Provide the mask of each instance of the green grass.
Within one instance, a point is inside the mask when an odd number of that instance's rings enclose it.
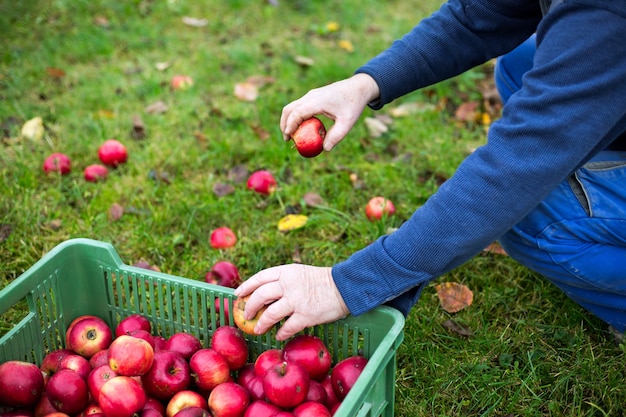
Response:
[[[404,221],[435,191],[440,180],[451,176],[462,159],[485,140],[485,127],[454,122],[454,108],[463,101],[480,98],[476,81],[489,81],[489,66],[407,96],[390,106],[413,102],[436,106],[436,110],[394,120],[389,133],[373,140],[362,121],[334,151],[314,159],[303,159],[279,136],[278,121],[282,107],[310,89],[348,76],[359,66],[438,7],[439,2],[316,1],[282,0],[278,9],[262,2],[169,0],[108,2],[80,0],[16,1],[0,0],[0,223],[0,287],[4,287],[56,245],[70,238],[85,237],[111,242],[127,264],[144,259],[170,274],[198,279],[219,259],[231,259],[246,277],[263,268],[292,261],[296,251],[304,263],[331,266]],[[505,256],[483,253],[439,280],[466,283],[474,292],[474,305],[452,316],[441,309],[433,285],[429,286],[407,320],[404,341],[397,353],[397,416],[624,416],[624,347],[617,347],[601,322],[580,309],[540,277]],[[229,181],[228,172],[240,164],[250,171],[265,167],[277,174],[280,189],[269,199],[247,191],[244,183],[233,183],[235,192],[220,198],[213,193],[213,185]],[[97,161],[97,146],[112,136],[127,144],[130,162],[112,172],[105,183],[85,183],[81,169]],[[381,194],[395,201],[399,213],[381,224],[367,222],[361,209],[371,196]],[[233,94],[234,85],[258,74],[276,80],[262,88],[255,103],[240,102]],[[74,170],[68,177],[43,176],[42,159],[55,150],[71,156]],[[214,251],[207,241],[212,228],[228,224],[240,238],[235,249]],[[306,228],[283,235],[276,230],[277,220],[292,210],[311,216]],[[46,131],[43,141],[35,142],[18,138],[23,122],[37,116],[43,117]],[[196,83],[188,91],[171,91],[167,83],[176,73],[192,75]],[[327,208],[307,208],[301,201],[306,192],[317,192],[327,201]],[[450,318],[472,330],[473,336],[463,337],[445,329],[442,324]],[[147,134],[141,141],[130,138],[133,114],[142,118]],[[170,107],[165,114],[147,114],[144,108],[160,99]],[[107,213],[114,202],[126,208],[121,220],[111,221]],[[201,29],[183,24],[183,15],[209,19]],[[315,59],[314,66],[304,69],[293,60],[298,54]],[[342,38],[355,45],[352,54],[336,46]],[[337,33],[324,33],[325,25],[333,20],[341,26]],[[10,328],[15,317],[2,316],[1,329]],[[349,173],[356,173],[364,187],[354,188]],[[51,77],[49,67],[64,71],[64,77]],[[154,66],[162,61],[172,64],[163,72]],[[259,131],[269,132],[269,139],[259,138]],[[95,24],[96,19],[106,19],[108,26]]]

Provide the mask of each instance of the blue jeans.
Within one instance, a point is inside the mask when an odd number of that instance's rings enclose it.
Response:
[[[562,183],[526,217],[498,240],[509,255],[530,269],[541,274],[551,281],[573,300],[620,332],[626,331],[626,152],[612,151],[603,151]],[[535,40],[533,36],[527,42],[508,54],[498,59],[494,73],[496,86],[504,102],[521,87],[523,74],[531,67]]]

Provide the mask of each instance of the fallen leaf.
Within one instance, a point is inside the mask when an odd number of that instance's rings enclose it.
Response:
[[[258,88],[260,88],[268,84],[271,84],[275,82],[275,78],[270,76],[256,75],[247,78],[246,82],[250,83]]]
[[[299,246],[297,243],[292,254],[292,261],[296,263],[303,263]]]
[[[371,117],[365,117],[364,121],[369,133],[372,138],[376,138],[380,137],[389,130],[388,126],[384,122],[379,119]]]
[[[195,27],[203,27],[207,25],[208,23],[208,19],[194,18],[195,17],[184,16],[182,19],[183,23],[188,26]]]
[[[213,189],[214,194],[220,197],[233,193],[235,189],[233,185],[228,183],[218,183],[214,184]]]
[[[326,30],[330,33],[339,31],[340,27],[339,23],[338,23],[334,21],[330,21],[326,23]]]
[[[451,282],[446,282],[435,286],[441,307],[446,311],[450,313],[458,312],[471,305],[473,300],[473,293],[468,287],[462,284]]]
[[[0,243],[4,242],[9,237],[12,232],[13,228],[10,224],[0,224]]]
[[[107,28],[110,26],[110,22],[109,21],[106,17],[102,16],[96,16],[94,19],[94,24],[100,27]]]
[[[485,248],[484,247],[483,252],[492,253],[500,255],[507,255],[506,251],[502,247],[497,241],[492,243]]]
[[[480,112],[478,112],[478,108],[479,104],[478,102],[467,102],[462,104],[455,110],[455,116],[456,120],[463,122],[476,122],[480,116]]]
[[[249,173],[247,166],[243,164],[232,167],[228,172],[228,179],[235,183],[242,183],[247,181]]]
[[[436,110],[436,106],[432,104],[428,103],[416,102],[412,102],[408,103],[405,103],[398,106],[390,109],[389,112],[390,115],[397,118],[402,117],[413,115]]]
[[[48,67],[46,70],[46,71],[50,77],[58,79],[62,78],[66,75],[64,70],[60,69],[61,68]]]
[[[304,227],[307,224],[308,216],[300,214],[288,214],[279,220],[278,225],[278,230],[281,232],[286,232]]]
[[[142,119],[139,115],[133,115],[132,122],[132,124],[131,137],[135,139],[144,139],[145,137],[145,126]]]
[[[124,207],[122,206],[118,203],[114,203],[110,206],[109,211],[109,219],[112,221],[116,221],[120,219],[124,213]]]
[[[318,194],[313,192],[308,192],[303,196],[303,200],[306,205],[306,206],[311,207],[321,206],[326,204],[325,200]]]
[[[24,123],[21,129],[21,136],[24,138],[37,141],[42,139],[44,132],[43,120],[42,117],[36,117],[29,120]]]
[[[459,324],[455,321],[451,319],[449,319],[442,323],[442,326],[449,331],[457,334],[464,337],[469,337],[473,335],[473,333],[470,328]]]
[[[339,40],[338,42],[338,46],[342,49],[350,53],[354,51],[354,47],[352,43],[348,40]]]
[[[251,102],[255,101],[258,97],[259,92],[258,91],[258,87],[254,84],[248,81],[243,82],[235,84],[234,94],[237,98],[241,100]]]
[[[145,108],[145,112],[152,114],[161,114],[166,112],[170,108],[162,101],[160,100],[156,102],[151,104]]]
[[[169,62],[159,62],[155,64],[155,68],[159,71],[163,71],[167,69],[171,66],[171,62],[167,61]]]
[[[110,110],[100,109],[97,113],[98,118],[105,119],[111,119],[115,118],[115,114],[114,112]]]
[[[313,58],[312,58],[299,55],[294,57],[294,61],[301,66],[305,67],[309,67],[313,66],[315,62]]]
[[[165,171],[160,171],[152,169],[147,176],[151,179],[157,182],[162,182],[167,184],[171,184],[170,175]]]
[[[62,226],[62,220],[60,219],[54,219],[46,223],[46,227],[52,230],[59,230]]]
[[[251,126],[253,130],[259,138],[259,139],[264,141],[270,138],[271,135],[270,132],[261,126],[257,125]]]

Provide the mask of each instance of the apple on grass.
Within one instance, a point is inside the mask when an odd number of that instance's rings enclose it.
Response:
[[[260,194],[267,195],[271,195],[276,189],[277,183],[273,175],[270,171],[266,170],[257,170],[250,175],[247,181],[247,188]]]
[[[228,364],[231,371],[235,371],[243,367],[247,362],[249,353],[248,349],[247,342],[241,330],[236,327],[230,326],[221,326],[214,331],[210,341],[210,347],[222,355]]]
[[[205,275],[205,282],[230,288],[235,288],[241,284],[241,278],[237,266],[228,261],[217,261]]]
[[[77,321],[71,326],[66,333],[66,347],[72,350],[76,353],[88,359],[92,357],[97,352],[108,348],[113,339],[113,333],[106,321],[99,317],[93,316],[88,316]]]
[[[71,169],[71,162],[69,158],[66,154],[60,153],[53,153],[44,160],[43,167],[45,173],[48,174],[55,172],[64,175],[70,173]]]
[[[332,363],[332,359],[327,347],[322,339],[314,335],[306,334],[301,334],[295,336],[288,341],[283,348],[285,361],[297,363],[305,368],[313,380],[320,381],[327,375],[331,368]]]
[[[193,79],[191,76],[178,74],[173,76],[170,83],[173,90],[185,90],[191,87],[194,83]]]
[[[193,354],[202,348],[202,344],[200,340],[195,336],[191,334],[183,332],[177,332],[170,336],[166,341],[165,345],[165,349],[177,352],[182,355],[185,360],[189,360]]]
[[[183,390],[176,393],[167,403],[165,415],[167,417],[172,417],[185,408],[192,407],[199,407],[208,410],[208,403],[206,398],[199,393],[193,390]]]
[[[210,244],[213,248],[218,249],[224,249],[232,247],[236,244],[237,238],[234,232],[229,227],[223,226],[225,227],[219,227],[213,230],[210,236]]]
[[[112,370],[123,376],[140,376],[146,373],[152,365],[154,358],[154,350],[150,344],[145,340],[128,335],[121,335],[113,340],[109,347],[108,351],[109,365]]]
[[[139,383],[133,378],[126,376],[119,375],[112,378],[101,387],[98,400],[103,412],[106,417],[130,417],[142,410],[146,403],[147,399],[146,393]]]
[[[89,393],[86,381],[76,372],[68,369],[62,369],[51,376],[46,387],[46,394],[53,407],[59,411],[70,415],[78,413],[85,408],[89,400]]]
[[[16,360],[12,360],[0,364],[0,405],[4,405],[15,408],[30,407],[34,407],[44,391],[44,377],[40,368],[36,365],[28,362]]]
[[[189,360],[189,366],[192,372],[192,377],[196,384],[201,390],[210,391],[220,384],[227,382],[230,378],[230,369],[226,360],[220,353],[210,348],[203,348],[194,353]]]
[[[126,147],[122,143],[115,139],[108,139],[99,147],[98,152],[98,156],[101,162],[105,165],[115,167],[126,162],[128,158],[128,153]]]
[[[174,351],[163,350],[155,352],[152,366],[148,372],[142,375],[141,379],[144,389],[148,395],[160,400],[169,400],[177,392],[187,389],[191,382],[191,372],[188,364],[181,354]]]
[[[233,306],[233,320],[237,327],[245,333],[251,335],[257,335],[254,332],[254,328],[257,324],[258,320],[265,310],[266,310],[267,306],[262,307],[256,314],[252,319],[248,320],[244,318],[244,312],[246,303],[251,295],[248,295],[244,297],[239,297],[234,301]]]
[[[321,154],[323,150],[323,144],[326,133],[325,127],[322,121],[317,117],[313,117],[303,121],[291,136],[297,150],[301,156],[311,158]]]
[[[369,200],[365,207],[365,213],[368,220],[373,221],[379,220],[385,217],[392,216],[395,212],[395,207],[391,200],[381,196],[376,196]]]
[[[208,400],[209,409],[214,417],[242,417],[246,409],[250,403],[250,398],[246,389],[240,385],[234,382],[225,382],[215,387],[210,393]]]
[[[304,401],[309,390],[310,378],[308,372],[301,366],[295,363],[283,362],[280,365],[276,365],[269,369],[263,378],[263,385],[264,391],[268,399],[274,404],[284,408],[290,408],[295,407]]]
[[[96,182],[101,181],[107,178],[108,174],[108,169],[103,165],[97,164],[93,164],[88,166],[84,169],[84,177],[86,181],[91,182]]]

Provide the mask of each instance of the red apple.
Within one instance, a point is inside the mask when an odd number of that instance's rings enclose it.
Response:
[[[183,332],[177,332],[170,336],[167,340],[165,345],[165,349],[177,352],[183,356],[188,361],[194,353],[202,348],[202,344],[200,340],[195,336],[191,334]]]
[[[252,173],[249,177],[247,181],[247,188],[260,194],[267,195],[271,195],[276,189],[277,183],[273,175],[270,171],[266,170],[259,170]]]
[[[99,366],[102,365],[107,364],[108,366],[108,348],[95,353],[89,360],[89,364],[90,363],[92,369],[94,369]]]
[[[51,376],[46,387],[46,394],[51,404],[59,411],[70,415],[79,413],[87,405],[89,398],[89,393],[86,381],[77,373],[68,369],[61,369]]]
[[[91,182],[97,182],[105,179],[108,175],[108,170],[105,166],[98,164],[93,164],[88,166],[84,170],[84,177],[86,181]]]
[[[186,407],[188,408],[184,408],[175,414],[174,417],[212,417],[209,411],[201,407]]]
[[[86,406],[77,416],[78,417],[85,417],[97,415],[103,415],[101,407],[95,402],[89,402]]]
[[[60,362],[64,357],[68,355],[75,354],[72,350],[64,348],[51,351],[44,357],[40,365],[40,369],[44,374],[45,379],[53,374],[58,371]]]
[[[193,79],[191,76],[185,75],[174,75],[171,80],[171,86],[173,90],[185,90],[191,87],[194,83]]]
[[[108,348],[111,343],[113,338],[113,334],[108,324],[102,319],[98,317],[88,317],[78,321],[73,325],[71,325],[66,335],[67,348],[88,359],[92,357],[97,352]]]
[[[331,380],[333,387],[333,389],[339,400],[343,400],[349,392],[355,383],[365,367],[368,361],[365,357],[359,355],[355,355],[346,358],[334,365],[331,374]]]
[[[245,305],[250,296],[248,295],[244,297],[239,297],[234,301],[233,306],[233,320],[236,326],[240,329],[245,333],[251,335],[256,335],[254,332],[254,328],[260,317],[267,308],[267,306],[260,308],[256,314],[252,319],[248,320],[244,318]]]
[[[108,349],[109,367],[120,375],[127,376],[140,376],[146,373],[152,365],[154,358],[154,350],[150,344],[145,340],[127,335],[121,335],[113,340]]]
[[[184,390],[176,393],[168,402],[166,406],[166,417],[172,417],[181,410],[188,407],[200,407],[208,410],[208,404],[207,399],[197,392],[192,390]]]
[[[210,393],[208,400],[209,409],[214,417],[242,417],[246,409],[250,403],[250,398],[247,390],[237,383],[231,382],[225,382],[215,387]]]
[[[193,378],[196,384],[201,390],[210,391],[220,384],[228,381],[230,377],[230,369],[226,360],[220,353],[210,348],[204,348],[197,351],[189,360],[189,364]]]
[[[146,403],[147,399],[146,393],[138,382],[131,377],[118,375],[112,378],[101,387],[98,399],[103,412],[106,417],[130,417],[142,410]]]
[[[326,133],[325,127],[321,120],[316,117],[311,118],[303,121],[291,136],[298,152],[304,157],[310,158],[319,155],[323,150],[323,144]]]
[[[98,401],[100,390],[103,385],[118,374],[114,371],[106,364],[93,368],[87,379],[87,386],[93,400]]]
[[[237,241],[237,238],[235,234],[230,228],[226,227],[218,227],[212,231],[210,238],[210,244],[213,248],[218,249],[224,249],[229,248],[235,245]]]
[[[71,170],[71,164],[70,160],[68,156],[62,153],[53,153],[44,160],[43,168],[45,173],[49,174],[53,172],[59,173],[62,175],[68,174]]]
[[[238,371],[236,382],[240,385],[244,387],[248,392],[252,401],[261,399],[265,399],[265,394],[263,390],[262,377],[256,376],[254,369],[254,363],[248,363]]]
[[[306,401],[312,401],[321,403],[326,406],[328,398],[327,399],[327,394],[325,389],[322,385],[322,383],[312,379],[310,382],[309,391],[307,392]]]
[[[34,413],[33,409],[29,408],[18,408],[12,409],[5,411],[0,406],[0,416],[3,417],[34,417]]]
[[[34,407],[37,403],[44,390],[44,377],[42,372],[37,365],[24,361],[12,360],[0,364],[0,405],[4,405],[17,408],[26,407]]]
[[[57,411],[47,397],[44,392],[40,397],[36,404],[35,404],[33,412],[34,412],[34,417],[43,417],[49,414]]]
[[[283,348],[284,354],[284,359],[288,362],[294,362],[300,364],[308,371],[311,378],[317,381],[321,381],[328,373],[331,368],[332,362],[331,356],[323,340],[314,335],[302,334],[295,336],[288,341]]]
[[[127,334],[135,330],[143,330],[149,333],[153,332],[150,320],[146,317],[140,314],[136,313],[126,317],[119,322],[115,329],[115,336],[118,337],[123,334]]]
[[[77,373],[86,381],[90,372],[91,372],[92,368],[88,360],[84,357],[80,355],[75,354],[65,356],[60,362],[59,365],[59,370],[64,369],[68,369],[73,371]]]
[[[295,417],[294,414],[288,411],[281,411],[279,412],[272,417]]]
[[[154,350],[155,346],[155,343],[154,336],[146,330],[138,329],[139,330],[134,330],[129,332],[128,335],[134,337],[142,339],[149,343]]]
[[[284,408],[291,408],[297,406],[305,400],[309,388],[310,378],[308,372],[301,366],[295,363],[283,362],[280,365],[276,365],[269,369],[263,378],[263,386],[265,394],[270,401],[274,404]]]
[[[336,404],[340,403],[340,401],[335,393],[332,383],[332,379],[330,373],[321,381],[321,385],[324,389],[326,393],[326,400],[325,404],[330,410]]]
[[[109,139],[104,142],[98,149],[98,155],[101,162],[106,165],[111,166],[117,166],[127,161],[128,155],[126,147],[120,142],[114,139]]]
[[[223,299],[221,304],[219,298],[216,298],[214,304],[215,302],[215,310],[217,314],[217,318],[218,317],[222,316],[224,319],[224,323],[229,323],[230,315],[229,300],[226,298]],[[218,322],[217,324],[219,325],[219,320],[217,320]]]
[[[161,416],[165,416],[166,411],[166,407],[164,403],[161,401],[153,397],[149,396],[147,396],[146,404],[144,406],[142,410],[152,409],[153,410],[159,413]]]
[[[137,417],[164,417],[165,415],[164,413],[160,413],[160,412],[154,409],[148,408],[149,409],[144,408],[137,413],[136,414]]]
[[[155,352],[152,366],[148,372],[144,374],[141,378],[144,389],[148,395],[163,401],[168,400],[177,392],[187,389],[191,382],[191,372],[188,364],[181,354],[174,351],[163,350]]]
[[[56,411],[58,412],[54,412],[47,415],[44,417],[71,417],[67,414],[62,412]]]
[[[226,360],[232,372],[244,366],[247,362],[249,352],[246,340],[241,330],[236,327],[231,326],[222,326],[216,329],[211,337],[211,348],[221,354]]]
[[[213,284],[231,288],[235,288],[241,284],[241,278],[237,267],[232,263],[228,261],[218,261],[211,267],[210,271],[205,274],[205,282]]]
[[[251,403],[246,410],[243,417],[274,417],[282,409],[275,405],[263,400],[256,400],[251,402]]]
[[[384,197],[380,196],[375,197],[371,198],[365,207],[365,212],[366,216],[370,221],[374,221],[382,219],[383,217],[387,217],[392,216],[395,212],[395,207],[393,203],[388,199]]]
[[[154,349],[155,351],[166,350],[167,341],[163,336],[157,335],[153,336],[154,344]]]
[[[268,370],[269,370],[275,366],[281,364],[284,360],[284,353],[282,349],[278,348],[274,348],[272,349],[268,349],[260,353],[254,363],[254,371],[256,375],[260,377],[264,377]]]
[[[293,410],[293,414],[297,417],[332,417],[332,416],[328,408],[322,404],[318,402],[311,401],[307,401],[299,405]]]

